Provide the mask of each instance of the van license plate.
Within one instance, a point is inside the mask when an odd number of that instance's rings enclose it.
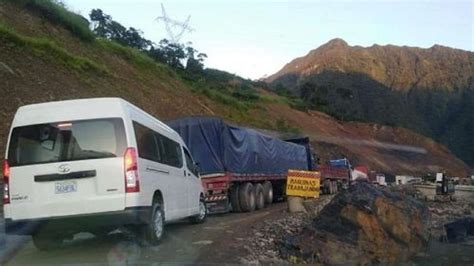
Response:
[[[55,194],[62,194],[76,192],[77,190],[77,186],[76,182],[72,181],[70,182],[56,182],[55,185]]]

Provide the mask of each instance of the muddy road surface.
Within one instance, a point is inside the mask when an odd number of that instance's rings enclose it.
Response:
[[[2,245],[3,265],[60,265],[69,264],[124,265],[129,264],[178,263],[192,264],[197,263],[241,263],[246,254],[248,234],[252,233],[252,229],[269,219],[276,219],[286,214],[286,203],[277,203],[259,211],[248,213],[233,213],[209,216],[205,223],[196,225],[183,221],[167,225],[165,237],[159,246],[153,247],[145,247],[139,244],[138,240],[131,234],[124,232],[117,231],[105,236],[99,237],[86,233],[77,234],[72,241],[66,241],[63,246],[51,251],[40,251],[35,248],[30,237],[24,237],[6,236],[6,242]]]

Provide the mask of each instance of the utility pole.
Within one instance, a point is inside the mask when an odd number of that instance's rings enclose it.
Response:
[[[156,18],[156,21],[163,21],[168,35],[169,41],[172,43],[179,43],[180,40],[184,34],[184,33],[189,32],[189,33],[194,31],[194,29],[190,27],[189,23],[191,16],[192,15],[188,15],[187,19],[183,22],[178,21],[171,18],[167,14],[163,4],[161,2],[162,15]],[[177,32],[173,31],[177,28]]]

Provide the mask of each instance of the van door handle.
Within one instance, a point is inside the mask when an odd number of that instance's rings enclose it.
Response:
[[[170,172],[166,170],[159,169],[147,166],[146,169],[148,171],[161,173],[165,174],[169,174]]]
[[[89,170],[85,171],[71,172],[67,174],[55,174],[35,175],[34,177],[34,181],[37,182],[57,181],[64,180],[75,179],[86,178],[95,177],[96,175],[96,170]]]

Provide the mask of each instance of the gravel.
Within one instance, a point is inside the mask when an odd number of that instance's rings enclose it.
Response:
[[[289,262],[280,258],[279,249],[285,236],[299,232],[312,221],[327,204],[331,201],[334,196],[324,195],[317,199],[311,199],[304,201],[305,213],[290,213],[286,210],[283,217],[272,220],[268,220],[261,224],[252,228],[250,236],[244,241],[248,243],[245,247],[249,255],[241,257],[241,263],[254,265],[258,264],[271,265],[276,265],[289,264]]]

